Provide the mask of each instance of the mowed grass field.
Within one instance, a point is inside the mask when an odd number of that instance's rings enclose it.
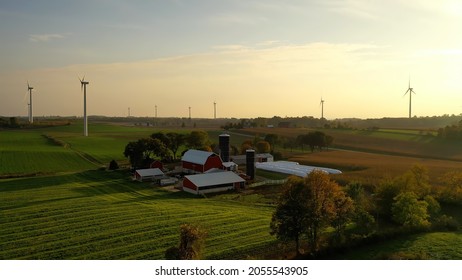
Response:
[[[95,168],[95,165],[73,151],[51,142],[38,131],[0,131],[0,175],[15,174],[13,175],[61,172],[68,171],[74,171]]]
[[[211,198],[200,198],[180,192],[170,192],[146,183],[132,182],[125,172],[94,171],[32,178],[0,180],[0,259],[163,259],[165,250],[179,244],[179,226],[184,223],[199,224],[208,231],[205,248],[205,257],[212,259],[232,259],[258,255],[260,250],[267,250],[274,241],[274,237],[270,236],[269,230],[272,208],[264,205]]]
[[[231,259],[260,258],[264,256],[275,256],[276,240],[269,233],[269,225],[274,207],[273,202],[257,194],[224,194],[200,198],[181,192],[170,192],[146,183],[132,182],[126,171],[112,172],[97,170],[102,165],[106,166],[113,159],[124,163],[123,149],[127,143],[149,135],[158,130],[151,127],[135,127],[106,124],[89,124],[90,137],[82,137],[82,125],[78,123],[66,126],[36,129],[0,131],[0,175],[10,174],[25,175],[24,178],[0,179],[0,259],[162,259],[166,249],[179,243],[179,226],[183,223],[194,223],[203,226],[208,232],[205,248],[205,259]],[[432,180],[450,170],[460,170],[459,149],[454,148],[452,157],[435,157],[427,153],[410,155],[403,152],[408,145],[419,143],[432,149],[438,144],[433,137],[410,131],[384,131],[386,137],[379,134],[369,135],[346,131],[341,136],[347,138],[349,133],[361,148],[353,152],[354,144],[347,149],[318,152],[284,151],[290,159],[301,163],[338,168],[344,171],[337,180],[354,180],[373,184],[386,177],[400,175],[416,163],[427,166]],[[434,258],[460,258],[449,251],[459,252],[460,235],[455,233],[445,239],[431,233],[420,238]],[[272,128],[231,132],[231,143],[239,147],[241,142],[257,134],[261,136],[278,131]],[[402,251],[405,246],[419,248],[424,245],[413,245],[405,240],[402,246],[394,242],[387,250]],[[307,130],[281,130],[282,135],[288,136],[306,133]],[[209,131],[211,142],[217,142],[220,130]],[[344,258],[376,258],[366,254],[355,256],[350,254]],[[381,150],[374,150],[377,143],[390,143]],[[271,186],[271,192],[277,192],[277,186]],[[450,245],[440,249],[442,242]],[[27,177],[38,173],[43,176]],[[336,142],[343,138],[334,136]],[[58,140],[52,141],[42,135]]]

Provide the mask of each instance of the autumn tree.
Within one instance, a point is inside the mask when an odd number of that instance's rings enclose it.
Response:
[[[291,177],[284,186],[284,190],[279,200],[271,222],[271,233],[277,236],[278,239],[285,240],[293,240],[296,244],[297,253],[299,253],[300,241],[301,237],[307,237],[309,247],[312,254],[316,254],[320,247],[320,236],[325,229],[330,226],[334,226],[340,235],[342,233],[346,224],[349,220],[353,207],[351,198],[347,197],[338,184],[331,180],[327,174],[321,171],[313,171],[306,178]]]
[[[190,224],[184,224],[180,226],[180,235],[179,254],[179,258],[185,260],[194,260],[201,259],[203,251],[204,244],[207,233],[205,230],[198,226]]]
[[[298,256],[300,253],[300,240],[302,235],[306,234],[306,222],[307,204],[306,197],[303,192],[306,192],[306,187],[304,184],[303,179],[293,176],[288,179],[288,180],[284,186],[282,193],[278,201],[275,212],[273,214],[270,226],[272,235],[276,235],[277,238],[284,241],[294,241],[296,246],[296,252]]]
[[[267,141],[261,140],[256,143],[256,149],[258,153],[269,153],[271,149],[271,148],[270,144]]]
[[[333,215],[331,223],[334,229],[334,239],[337,243],[341,243],[344,238],[344,234],[347,224],[352,220],[354,211],[354,205],[353,201],[350,197],[346,195],[346,193],[338,189],[334,195],[333,200],[334,208]]]

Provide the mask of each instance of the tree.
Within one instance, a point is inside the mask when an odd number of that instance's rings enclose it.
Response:
[[[241,145],[241,154],[245,154],[246,152],[246,150],[254,148],[253,147],[253,141],[251,140],[245,140]]]
[[[336,208],[334,200],[336,196],[342,193],[338,184],[330,180],[329,175],[323,172],[315,170],[308,175],[304,180],[304,185],[305,183],[307,191],[305,194],[308,202],[306,215],[307,217],[307,229],[308,243],[313,255],[319,250],[320,232],[328,226],[329,226],[330,222],[335,216]]]
[[[206,235],[207,237],[207,233],[205,230],[198,226],[190,224],[184,224],[180,226],[180,235],[179,254],[179,258],[185,260],[191,260],[200,259],[202,256],[202,252],[204,245]]]
[[[294,241],[296,246],[296,252],[298,256],[300,253],[300,242],[301,236],[306,232],[306,214],[307,210],[306,207],[307,203],[305,193],[305,186],[302,179],[297,177],[291,176],[284,186],[275,211],[273,214],[270,226],[272,235],[276,235],[278,239],[286,241]]]
[[[260,141],[256,143],[256,149],[258,153],[266,153],[270,152],[271,148],[269,143],[267,141],[261,140]]]
[[[429,216],[427,210],[428,203],[425,201],[419,201],[417,195],[412,192],[404,192],[395,197],[395,202],[392,206],[393,220],[398,223],[405,226],[414,227],[418,227],[427,226],[430,224],[428,221]]]
[[[168,139],[168,143],[167,148],[171,151],[173,155],[173,159],[176,160],[176,157],[178,149],[184,144],[186,139],[185,136],[185,135],[178,133],[170,132],[166,134],[166,138]]]
[[[110,164],[109,165],[109,170],[115,170],[119,169],[119,165],[118,164],[115,160],[111,160]]]
[[[207,146],[210,150],[210,142],[208,136],[208,135],[205,131],[201,131],[199,130],[197,131],[192,131],[188,137],[187,135],[186,141],[189,147],[190,148],[204,150]]]
[[[275,148],[275,145],[279,143],[280,142],[279,137],[277,134],[267,134],[264,139],[267,143],[268,142],[271,148],[271,153],[273,153]]]
[[[320,234],[329,226],[335,226],[341,233],[345,226],[352,209],[352,205],[351,198],[347,197],[338,184],[330,180],[329,176],[325,173],[321,171],[313,171],[306,178],[301,178],[292,176],[284,186],[284,190],[279,200],[270,225],[272,234],[276,235],[278,239],[295,241],[298,255],[300,246],[300,239],[306,236],[308,240],[308,244],[312,254],[316,254],[320,246]]]
[[[129,158],[129,160],[134,169],[148,164],[152,161],[151,157],[154,156],[165,157],[168,153],[168,151],[164,144],[158,139],[148,138],[143,138],[136,141],[130,142],[126,146],[124,152],[124,156]]]
[[[334,195],[333,201],[334,205],[334,214],[332,218],[332,225],[335,230],[334,240],[338,243],[342,241],[347,224],[350,222],[354,212],[354,208],[353,200],[349,197],[342,191],[338,190]]]

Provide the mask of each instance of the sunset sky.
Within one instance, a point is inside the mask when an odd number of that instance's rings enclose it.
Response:
[[[303,1],[249,0],[158,0],[146,1],[112,0],[46,1],[0,0],[0,116],[27,116],[27,80],[36,89],[33,93],[34,116],[79,116],[83,114],[83,96],[78,78],[84,76],[90,83],[87,89],[88,115],[126,116],[130,106],[132,116],[153,116],[157,104],[159,117],[187,117],[190,105],[193,117],[213,118],[213,101],[217,102],[217,117],[237,117],[308,116],[321,117],[320,98],[325,100],[324,114],[327,119],[357,117],[362,118],[407,117],[409,97],[404,95],[410,79],[414,90],[412,115],[427,116],[462,113],[462,1],[458,0],[307,0]]]

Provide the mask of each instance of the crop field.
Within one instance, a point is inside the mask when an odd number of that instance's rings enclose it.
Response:
[[[183,223],[198,223],[208,231],[205,250],[205,257],[215,259],[244,258],[268,247],[275,239],[269,235],[269,224],[272,211],[271,207],[221,199],[207,198],[197,198],[184,193],[172,193],[145,183],[131,182],[123,172],[88,171],[80,173],[41,177],[4,180],[0,181],[0,210],[2,214],[0,218],[0,259],[162,259],[166,249],[179,243],[179,226]]]
[[[333,136],[334,140],[333,147],[337,148],[383,154],[425,158],[444,159],[462,161],[462,145],[457,142],[440,139],[438,137],[422,134],[418,131],[408,130],[353,130],[331,129],[315,129],[322,131],[327,134]],[[242,131],[243,133],[265,135],[269,133],[273,133],[282,136],[296,138],[298,135],[305,134],[313,130],[298,128],[249,128]]]
[[[0,134],[0,175],[13,174],[31,174],[82,170],[95,168],[96,166],[74,152],[61,146],[51,142],[38,131],[2,131]]]
[[[321,152],[298,154],[293,155],[288,159],[304,164],[318,166],[326,166],[340,169],[345,173],[333,176],[337,179],[341,179],[347,181],[357,181],[366,184],[378,184],[382,180],[395,177],[401,175],[415,165],[420,165],[427,168],[432,183],[438,181],[441,176],[450,171],[458,171],[462,170],[462,162],[456,161],[431,159],[425,158],[409,157],[361,152],[342,150],[331,150]]]

